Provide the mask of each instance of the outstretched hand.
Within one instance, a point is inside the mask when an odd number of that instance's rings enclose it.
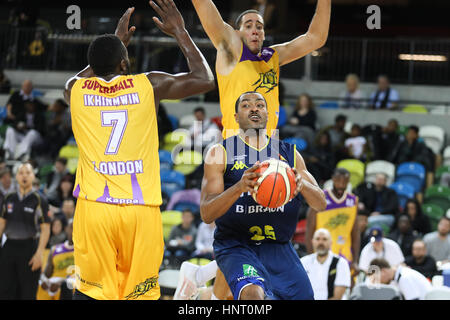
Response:
[[[135,25],[128,29],[131,14],[134,12],[134,7],[130,7],[132,8],[128,8],[120,19],[117,26],[115,31],[115,35],[121,40],[125,47],[127,47],[130,41],[132,36],[136,29]]]
[[[178,10],[173,0],[156,0],[157,4],[153,1],[149,2],[153,9],[155,10],[162,20],[162,21],[157,17],[152,18],[155,23],[160,30],[166,34],[173,37],[179,31],[184,29],[185,27],[184,19]]]

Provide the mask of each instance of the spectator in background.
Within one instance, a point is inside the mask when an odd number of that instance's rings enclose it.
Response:
[[[311,146],[303,153],[303,157],[310,173],[313,175],[321,186],[326,180],[330,179],[333,173],[336,163],[334,153],[332,152],[330,135],[327,131],[323,131],[318,134],[315,143],[315,145]]]
[[[54,219],[55,218],[61,219],[64,225],[66,225],[67,224],[69,220],[74,218],[75,208],[75,200],[71,198],[66,198],[68,199],[63,200],[61,207],[54,215]]]
[[[363,211],[358,211],[358,213],[356,223],[358,224],[358,228],[360,232],[360,253],[362,250],[370,241],[369,231],[371,231],[367,228],[368,226],[368,215]]]
[[[47,178],[46,192],[47,198],[54,199],[58,197],[58,189],[62,178],[67,175],[70,174],[67,168],[67,158],[58,157],[55,162],[53,169],[49,174]]]
[[[411,221],[409,215],[403,214],[398,217],[396,228],[390,233],[388,237],[396,242],[400,247],[404,256],[410,256],[412,253],[412,246],[414,241],[417,237],[417,232],[413,231],[411,227]]]
[[[383,284],[387,284],[394,283],[399,289],[405,300],[424,300],[426,293],[432,290],[432,285],[422,274],[410,268],[398,265],[391,266],[391,265],[387,259],[378,258],[371,261],[371,266],[376,267],[380,270],[380,277],[379,281]]]
[[[10,193],[12,193],[16,191],[16,187],[14,183],[13,184],[12,176],[11,172],[9,168],[6,167],[0,170],[0,193],[4,196],[5,196]]]
[[[437,263],[443,264],[449,262],[450,262],[450,218],[444,215],[440,220],[437,227],[437,231],[426,234],[423,239],[426,245],[428,253],[435,259]]]
[[[378,86],[377,90],[373,92],[370,96],[370,109],[396,109],[398,106],[399,96],[398,91],[390,87],[390,83],[389,78],[385,75],[380,75],[377,80],[377,84]]]
[[[427,250],[425,242],[421,239],[417,239],[413,242],[412,249],[412,255],[406,257],[405,260],[406,265],[422,274],[426,277],[431,280],[433,276],[437,274],[438,272],[436,265],[436,261],[431,256],[427,254]]]
[[[381,228],[377,227],[372,227],[369,232],[370,242],[362,249],[359,262],[359,269],[367,273],[371,264],[371,261],[376,258],[383,258],[387,260],[389,264],[393,266],[397,266],[405,261],[404,256],[398,244],[394,241],[390,239],[383,237],[383,232]]]
[[[49,106],[48,110],[49,114],[47,132],[45,139],[47,148],[52,158],[56,157],[60,149],[66,144],[67,140],[71,137],[72,133],[71,124],[71,117],[69,107],[66,102],[62,99],[57,99],[54,103]]]
[[[49,201],[50,204],[56,207],[60,208],[64,200],[69,199],[75,199],[72,194],[74,186],[74,176],[70,174],[67,174],[61,178],[61,180],[57,189],[56,196],[52,198],[48,197]]]
[[[300,259],[303,266],[309,277],[314,293],[314,300],[341,300],[345,292],[351,285],[351,275],[348,262],[343,258],[338,255],[334,254],[331,250],[332,241],[331,236],[328,230],[322,228],[315,231],[312,240],[312,244],[314,249],[314,253],[304,256]]]
[[[172,124],[168,116],[166,109],[163,104],[160,103],[159,106],[157,116],[158,129],[158,133],[160,144],[161,145],[162,145],[163,139],[166,134],[174,130],[176,128],[173,128]]]
[[[173,227],[171,231],[169,236],[168,245],[164,254],[165,258],[175,258],[175,263],[180,264],[189,258],[195,249],[195,241],[197,230],[194,224],[194,217],[193,213],[189,210],[184,210],[182,214],[182,223],[178,225]]]
[[[49,241],[47,247],[50,248],[55,245],[58,244],[62,243],[67,240],[67,236],[64,230],[66,223],[61,219],[57,217],[56,217],[52,220],[51,225],[51,233]]]
[[[348,136],[344,129],[346,124],[347,118],[344,114],[338,114],[335,118],[335,124],[324,128],[320,132],[325,131],[329,133],[330,137],[332,150],[335,155],[335,159],[336,163],[345,158],[345,154],[344,145],[345,140]]]
[[[314,136],[314,132],[316,128],[317,115],[314,109],[314,105],[311,98],[308,94],[304,93],[298,97],[294,110],[292,114],[289,118],[286,125],[282,127],[281,132],[281,137],[283,138],[295,136],[304,138],[311,145]]]
[[[398,211],[398,197],[395,191],[386,186],[387,176],[382,173],[378,173],[375,178],[375,183],[369,182],[361,183],[354,191],[359,198],[359,210],[365,211],[369,216],[369,223],[383,223],[391,227],[395,220],[395,216]]]
[[[390,119],[385,127],[383,127],[380,139],[380,145],[378,149],[380,154],[380,158],[390,162],[394,162],[394,157],[399,147],[400,143],[404,141],[404,136],[398,133],[398,127],[399,127],[397,119]]]
[[[31,101],[37,103],[37,110],[45,111],[46,106],[39,101],[35,96],[33,92],[33,85],[31,80],[27,79],[23,81],[20,91],[16,91],[12,94],[8,100],[6,105],[7,111],[7,115],[5,121],[6,124],[14,125],[16,122],[19,116],[25,113],[25,101]]]
[[[365,162],[369,158],[368,153],[368,146],[366,138],[362,135],[361,131],[361,127],[357,124],[353,124],[350,135],[345,141],[344,145],[346,149],[349,158],[353,158]]]
[[[197,107],[194,111],[194,115],[196,120],[189,130],[190,135],[191,139],[191,146],[198,148],[204,148],[211,144],[215,143],[221,140],[221,133],[219,129],[215,123],[206,118],[206,113],[204,107]]]
[[[400,144],[392,162],[396,164],[400,164],[404,162],[416,162],[420,163],[425,166],[427,171],[433,171],[434,167],[434,157],[433,153],[429,149],[423,142],[418,140],[419,136],[419,128],[415,125],[410,125],[407,132],[405,141]]]
[[[201,222],[198,228],[195,243],[195,250],[192,256],[199,258],[205,258],[211,260],[215,259],[214,258],[213,246],[215,226],[216,228],[215,222],[208,224]]]
[[[419,236],[423,236],[426,234],[431,232],[431,226],[430,222],[429,217],[422,212],[422,209],[419,203],[416,199],[408,199],[405,205],[404,214],[406,214],[410,217],[412,229],[417,232]]]
[[[346,85],[346,90],[340,94],[341,101],[340,102],[340,108],[349,108],[360,109],[365,107],[364,96],[363,92],[359,88],[360,83],[359,78],[356,74],[348,74],[345,79]]]
[[[0,68],[0,93],[3,94],[9,94],[11,89],[11,85],[10,81],[4,73],[4,72],[3,68]]]
[[[37,106],[35,101],[28,100],[24,102],[24,111],[15,114],[10,127],[7,128],[5,138],[4,146],[6,159],[12,159],[16,160],[21,159],[25,161],[29,159],[33,147],[42,143],[46,130],[46,121],[44,112],[40,111]]]

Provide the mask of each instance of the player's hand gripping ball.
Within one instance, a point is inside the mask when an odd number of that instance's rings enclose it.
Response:
[[[257,180],[259,185],[255,186],[253,196],[254,200],[259,204],[265,207],[274,208],[280,207],[290,201],[294,196],[297,185],[296,182],[296,176],[292,168],[286,163],[280,160],[272,159],[262,161],[259,168],[254,172],[258,172],[262,175]]]

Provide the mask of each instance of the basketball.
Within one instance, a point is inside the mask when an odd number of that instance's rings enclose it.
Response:
[[[270,159],[262,162],[260,168],[255,171],[260,173],[262,175],[258,178],[259,186],[254,187],[256,192],[252,196],[256,202],[264,207],[275,208],[279,207],[285,204],[293,198],[296,187],[295,173],[289,165],[282,161],[274,159]]]

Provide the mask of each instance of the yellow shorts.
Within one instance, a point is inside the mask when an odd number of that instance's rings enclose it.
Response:
[[[89,297],[96,299],[116,300],[121,299],[158,299],[160,295],[160,288],[158,282],[158,274],[163,256],[164,246],[161,217],[159,207],[135,205],[113,205],[78,199],[74,217],[73,233],[76,285],[77,289]]]

